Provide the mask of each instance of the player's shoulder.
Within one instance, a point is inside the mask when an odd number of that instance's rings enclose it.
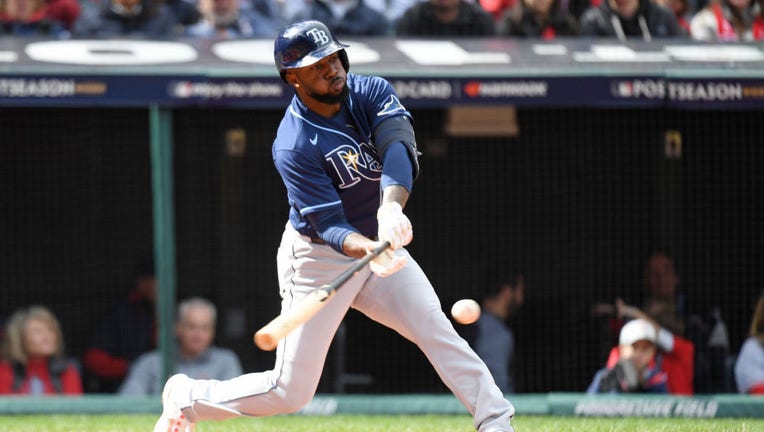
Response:
[[[304,113],[300,113],[299,107],[295,107],[294,105],[290,105],[287,109],[285,114],[277,130],[273,145],[273,150],[294,150],[299,148],[307,139],[309,125],[304,116]]]
[[[392,86],[388,80],[379,76],[371,75],[359,75],[351,73],[348,73],[347,78],[347,87],[354,93],[369,96],[373,96],[378,93],[383,92],[387,92],[392,90]]]

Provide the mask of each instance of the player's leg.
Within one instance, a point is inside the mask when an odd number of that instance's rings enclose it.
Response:
[[[440,302],[431,284],[417,263],[410,256],[407,265],[400,271],[386,278],[371,277],[356,298],[352,306],[382,324],[393,329],[419,346],[443,381],[473,416],[475,427],[480,431],[511,431],[510,418],[514,413],[514,408],[504,397],[484,363],[458,334],[442,310]],[[403,249],[398,253],[408,253]]]
[[[175,402],[192,421],[229,418],[236,415],[262,416],[293,412],[299,409],[313,397],[319,381],[324,361],[335,332],[365,279],[359,275],[346,283],[308,325],[301,326],[281,341],[277,349],[274,369],[264,372],[246,374],[226,381],[208,380],[192,380],[180,383],[185,389],[175,396]],[[288,229],[283,236],[277,259],[282,299],[282,308],[286,309],[311,290],[329,282],[347,268],[353,259],[335,252],[329,246],[312,244],[309,240]]]

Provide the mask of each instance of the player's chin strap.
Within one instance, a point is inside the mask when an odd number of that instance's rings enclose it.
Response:
[[[400,115],[385,119],[378,125],[374,132],[374,140],[377,151],[380,156],[384,155],[388,147],[395,142],[400,142],[404,144],[409,153],[413,168],[413,177],[415,181],[419,173],[419,166],[418,157],[420,153],[417,149],[414,131],[410,119],[406,116]]]

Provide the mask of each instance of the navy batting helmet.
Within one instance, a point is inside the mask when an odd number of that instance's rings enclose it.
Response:
[[[338,51],[344,70],[349,71],[349,61],[345,50],[348,46],[339,42],[331,30],[321,22],[313,20],[302,20],[287,26],[276,38],[274,44],[274,57],[277,68],[283,81],[287,69],[298,68],[308,66]]]

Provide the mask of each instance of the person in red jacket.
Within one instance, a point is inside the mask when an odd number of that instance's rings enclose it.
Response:
[[[53,313],[44,306],[33,306],[17,310],[10,318],[7,326],[5,354],[7,358],[0,361],[0,394],[39,395],[80,395],[83,391],[79,371],[75,363],[66,359],[64,352],[64,341],[59,322]]]
[[[620,317],[634,320],[639,319],[650,323],[655,329],[655,343],[657,350],[654,361],[657,366],[666,374],[668,393],[678,395],[694,395],[694,373],[695,365],[694,361],[695,351],[694,344],[690,341],[670,332],[659,324],[640,309],[626,304],[621,299],[617,299],[616,306]],[[620,356],[619,350],[616,346],[611,351],[605,366],[612,367],[619,362]]]
[[[621,328],[618,348],[614,349],[606,367],[597,372],[586,393],[668,393],[667,383],[668,379],[666,372],[662,370],[660,362],[656,361],[657,349],[657,335],[656,328],[650,321],[642,319],[636,319],[630,321]]]
[[[157,292],[157,282],[154,271],[153,259],[147,258],[138,265],[134,286],[127,297],[118,299],[111,307],[105,309],[105,314],[99,323],[83,355],[86,390],[90,393],[113,393],[118,389],[126,375],[132,362],[141,355],[156,348],[156,328],[155,307]]]

